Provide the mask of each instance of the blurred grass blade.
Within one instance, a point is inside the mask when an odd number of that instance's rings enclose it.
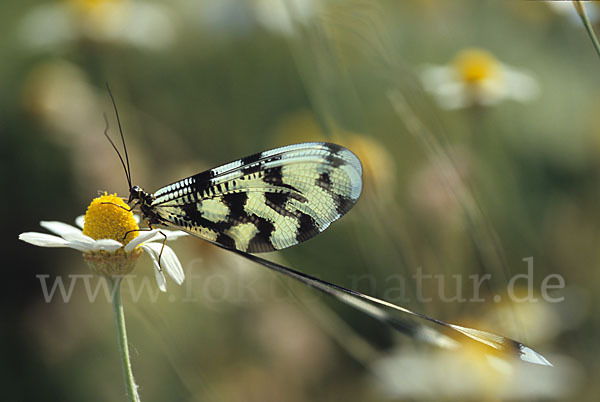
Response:
[[[397,330],[408,335],[413,338],[446,349],[456,349],[466,343],[473,341],[486,347],[486,352],[496,355],[505,356],[514,356],[524,361],[537,364],[551,366],[550,362],[540,354],[519,342],[500,335],[447,323],[371,296],[330,283],[257,256],[240,251],[226,249],[274,271],[285,275],[313,288],[317,289],[375,318]],[[430,322],[450,330],[443,333],[426,325],[394,316],[390,310],[398,312]]]
[[[472,191],[457,192],[451,183],[462,183],[463,179],[452,160],[433,133],[428,130],[413,111],[407,100],[398,89],[390,89],[387,94],[389,102],[409,133],[415,137],[422,145],[428,156],[442,174],[443,182],[449,193],[455,197],[463,209],[469,225],[472,230],[472,237],[485,268],[492,273],[492,278],[501,278],[506,283],[511,276],[509,267],[506,263],[502,246],[498,240],[498,236],[487,220],[483,211]]]
[[[587,32],[598,55],[600,58],[600,44],[594,32],[590,21],[587,15],[583,2],[580,0],[572,0],[573,4],[585,27]]]

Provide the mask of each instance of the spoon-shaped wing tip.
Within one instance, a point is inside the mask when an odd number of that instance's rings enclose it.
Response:
[[[536,364],[548,366],[553,367],[552,363],[551,363],[543,356],[527,346],[521,345],[520,350],[520,354],[519,358],[524,361]]]

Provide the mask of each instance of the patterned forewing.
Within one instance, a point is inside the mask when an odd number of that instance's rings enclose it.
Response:
[[[155,193],[156,198],[152,205],[153,210],[167,225],[176,227],[209,241],[231,248],[254,253],[278,250],[300,243],[315,236],[348,211],[357,201],[361,191],[361,166],[358,158],[347,149],[338,145],[325,143],[306,143],[283,147],[253,155],[179,181],[162,188]]]

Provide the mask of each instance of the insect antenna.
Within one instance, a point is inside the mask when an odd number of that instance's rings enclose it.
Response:
[[[106,86],[107,90],[111,99],[115,113],[122,142],[125,158],[125,162],[113,141],[110,138],[107,133],[108,127],[108,122],[105,114],[104,116],[107,126],[104,133],[107,138],[117,153],[120,159],[125,171],[129,187],[131,190],[132,185],[130,164],[129,161],[128,154],[119,115],[114,97],[107,81]]]
[[[104,133],[105,136],[116,152],[120,160],[125,171],[127,181],[128,181],[129,188],[131,188],[131,180],[124,161],[118,149],[108,134],[109,125],[107,117],[105,113],[104,112],[103,116],[105,120],[106,126]]]

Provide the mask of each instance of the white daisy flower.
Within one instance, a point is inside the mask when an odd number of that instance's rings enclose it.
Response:
[[[426,90],[434,95],[442,107],[448,109],[455,109],[476,106],[489,106],[497,104],[505,100],[515,100],[521,102],[526,102],[535,99],[539,93],[539,86],[536,80],[530,75],[500,62],[490,53],[484,50],[472,48],[461,51],[450,64],[441,66],[429,65],[422,68],[421,79]]]
[[[165,271],[179,286],[185,278],[181,264],[173,250],[168,245],[163,245],[164,233],[169,241],[188,234],[180,231],[158,230],[140,231],[136,219],[125,202],[115,195],[105,194],[94,199],[88,208],[85,216],[81,216],[76,219],[77,227],[58,221],[41,221],[40,225],[56,235],[34,232],[27,232],[19,235],[19,239],[31,244],[42,247],[63,247],[75,249],[83,253],[84,259],[91,269],[104,276],[125,275],[131,272],[143,250],[149,254],[154,264],[155,274],[159,289],[165,293],[166,285]]]
[[[120,43],[153,50],[165,48],[172,43],[175,37],[175,28],[168,8],[159,4],[132,0],[66,0],[49,4],[42,4],[35,7],[22,19],[20,26],[20,34],[25,43],[36,48],[57,47],[79,39],[91,40],[99,42]]]

